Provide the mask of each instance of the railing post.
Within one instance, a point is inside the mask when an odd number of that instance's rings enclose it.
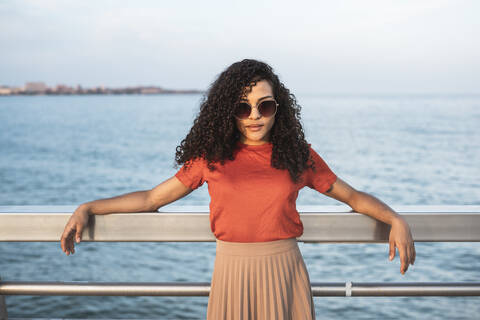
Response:
[[[2,295],[0,295],[0,320],[7,320],[8,318],[7,310],[6,305],[5,297]],[[0,278],[0,285],[1,283],[1,276]]]

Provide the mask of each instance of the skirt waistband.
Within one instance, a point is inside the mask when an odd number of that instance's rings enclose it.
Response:
[[[297,239],[295,238],[288,238],[290,239],[285,239],[263,242],[232,242],[216,239],[217,244],[216,249],[217,254],[235,255],[244,256],[257,256],[274,254],[288,251],[295,248],[298,248]]]

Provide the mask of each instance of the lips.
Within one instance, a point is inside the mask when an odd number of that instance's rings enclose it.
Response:
[[[263,126],[263,124],[259,125],[250,125],[245,127],[251,132],[257,132],[262,130]]]

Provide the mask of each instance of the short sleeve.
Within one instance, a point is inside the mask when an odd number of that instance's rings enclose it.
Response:
[[[183,184],[191,189],[196,189],[202,185],[205,181],[205,176],[204,176],[206,165],[206,160],[199,158],[195,158],[197,159],[187,161],[182,167],[175,175]]]
[[[324,193],[329,190],[332,184],[336,181],[337,177],[334,172],[330,169],[324,160],[319,156],[317,152],[310,147],[310,154],[314,163],[315,171],[310,168],[306,171],[305,182],[307,186],[320,192],[320,193]]]

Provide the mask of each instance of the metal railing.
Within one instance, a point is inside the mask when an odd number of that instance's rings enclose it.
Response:
[[[92,216],[81,241],[149,242],[164,241],[216,241],[210,229],[209,212],[207,206],[165,206],[157,213],[129,213]],[[208,296],[210,289],[210,283],[141,283],[51,282],[0,281],[0,319],[2,319],[2,308],[6,319],[5,295],[97,295],[120,296]],[[348,206],[298,206],[305,233],[297,241],[311,243],[369,243],[388,242],[390,226],[364,215],[353,212]],[[391,206],[409,222],[415,242],[480,242],[480,206]],[[0,241],[58,241],[66,223],[76,206],[0,206]],[[327,283],[312,282],[313,296],[480,296],[480,282],[388,283],[353,283],[348,281]]]

